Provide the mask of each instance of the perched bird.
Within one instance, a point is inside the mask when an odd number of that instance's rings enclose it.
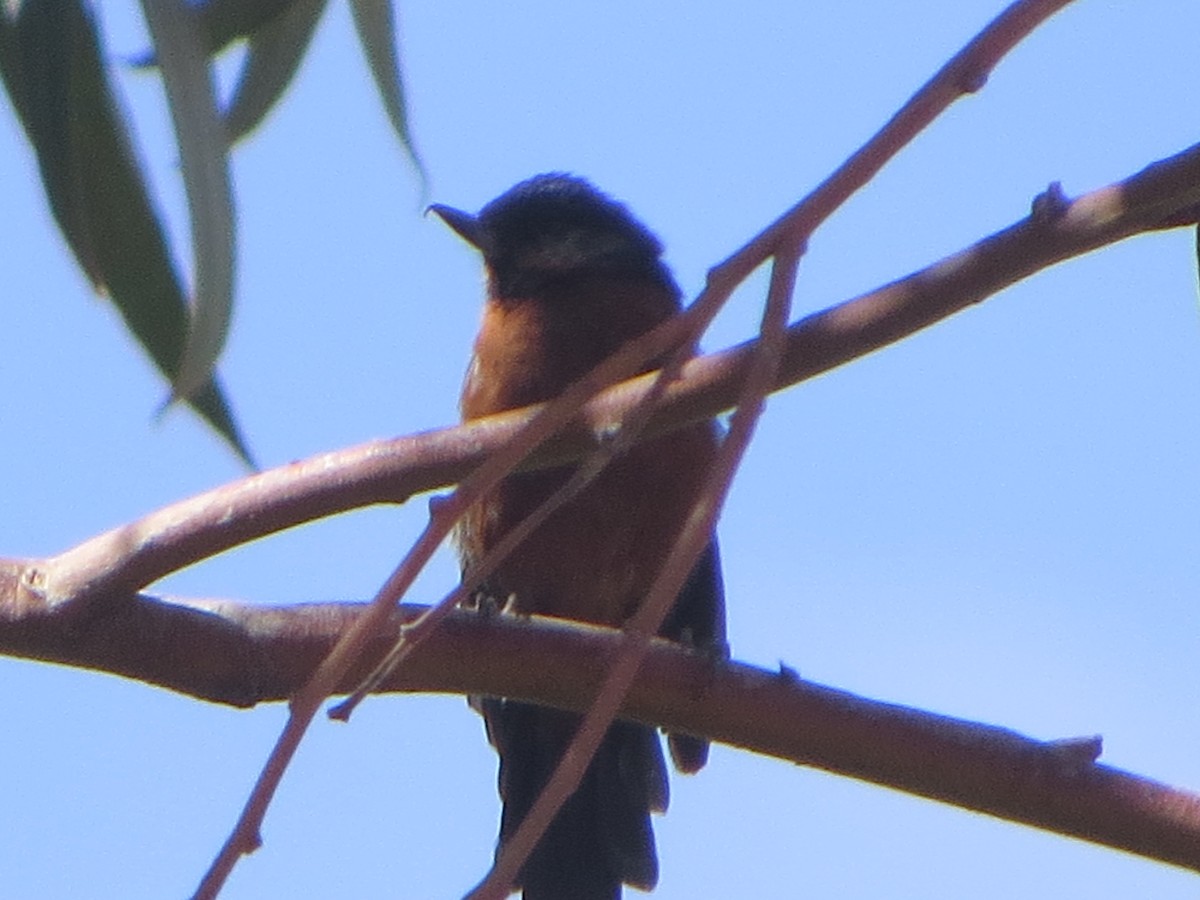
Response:
[[[520,183],[473,215],[437,204],[430,209],[484,256],[487,290],[483,316],[461,398],[464,420],[551,399],[628,341],[679,311],[681,293],[661,259],[662,245],[629,211],[581,178],[546,173]],[[718,443],[715,423],[704,421],[630,448],[558,511],[505,560],[484,587],[483,594],[524,612],[618,626],[639,607],[678,533],[702,483]],[[658,880],[658,864],[649,812],[665,812],[669,789],[661,745],[653,728],[618,721],[611,726],[577,791],[565,804],[521,870],[517,883],[527,900],[609,900],[620,897],[623,883],[650,890]],[[488,734],[499,755],[499,789],[503,804],[499,848],[517,830],[581,722],[577,714],[502,699],[482,703]],[[571,476],[571,466],[510,475],[466,514],[455,537],[464,571]],[[716,540],[705,549],[660,633],[710,653],[725,654],[724,604]],[[677,769],[695,773],[707,760],[708,742],[688,735],[669,735],[668,742]]]

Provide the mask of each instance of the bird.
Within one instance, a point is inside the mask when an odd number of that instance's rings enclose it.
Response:
[[[681,291],[662,260],[662,244],[626,207],[578,176],[553,171],[521,182],[473,214],[438,204],[429,208],[482,255],[487,297],[459,403],[464,421],[549,400],[627,342],[681,311]],[[635,445],[614,459],[589,485],[563,505],[498,566],[479,592],[513,611],[619,627],[640,605],[702,486],[720,440],[715,421],[703,421]],[[611,725],[575,793],[567,800],[522,867],[511,890],[521,889],[524,900],[617,900],[626,884],[649,891],[657,885],[659,869],[650,813],[665,813],[670,790],[659,734],[650,727],[618,720]],[[497,856],[530,809],[579,726],[580,715],[498,697],[480,702],[489,739],[498,752],[502,810]],[[510,474],[465,513],[454,535],[464,573],[513,527],[572,476],[572,465]],[[726,657],[724,598],[719,554],[714,534],[678,596],[659,634],[715,656]],[[708,742],[701,737],[671,733],[667,741],[676,770],[693,774],[707,762]],[[665,362],[658,358],[644,367],[649,372]]]

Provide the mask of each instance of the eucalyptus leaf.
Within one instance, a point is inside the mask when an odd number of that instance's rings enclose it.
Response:
[[[68,245],[93,286],[112,301],[131,333],[169,380],[177,372],[187,329],[187,308],[160,220],[146,189],[146,184],[103,61],[100,37],[88,4],[79,0],[24,0],[15,18],[0,16],[0,77],[36,154],[49,205]],[[252,462],[219,383],[211,378],[188,401],[248,464]]]
[[[235,218],[224,129],[218,116],[214,83],[201,31],[184,0],[142,0],[142,6],[162,75],[180,152],[180,164],[187,197],[192,236],[194,287],[184,351],[172,382],[172,399],[188,398],[210,380],[225,342],[232,316],[235,236]]]
[[[238,39],[250,37],[295,6],[302,5],[306,0],[209,0],[203,3],[187,4],[202,30],[207,56],[216,55]]]
[[[409,127],[405,92],[401,74],[393,4],[388,0],[349,0],[358,37],[390,121],[404,149],[418,173],[423,185],[427,184],[427,173],[413,141]]]
[[[304,55],[327,4],[327,0],[295,0],[285,12],[265,23],[250,36],[248,49],[234,93],[224,117],[226,134],[230,144],[235,143],[255,128],[279,99],[292,80]]]

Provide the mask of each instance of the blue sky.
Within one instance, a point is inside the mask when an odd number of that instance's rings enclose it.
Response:
[[[1180,786],[1200,786],[1200,335],[1192,235],[1184,232],[1138,238],[1040,275],[917,337],[773,398],[721,521],[733,655],[874,697],[1010,727],[1043,739],[1103,733],[1106,762]],[[694,295],[706,271],[815,185],[1004,5],[997,0],[885,4],[815,1],[724,4],[411,3],[401,11],[414,131],[431,174],[430,199],[474,209],[528,174],[553,169],[582,173],[629,204],[663,239],[679,282]],[[240,226],[238,310],[222,372],[254,451],[268,467],[337,447],[451,423],[482,288],[477,259],[436,220],[421,218],[419,188],[382,116],[343,5],[331,4],[294,91],[234,159]],[[956,105],[814,237],[795,296],[798,313],[825,307],[930,263],[1024,216],[1033,196],[1057,179],[1071,196],[1120,178],[1197,141],[1194,61],[1200,9],[1192,0],[1079,1],[1005,59],[983,92]],[[281,707],[236,713],[112,677],[2,659],[6,738],[0,745],[0,896],[156,898],[187,895],[222,842],[284,719]],[[8,248],[2,317],[0,554],[51,554],[97,532],[242,474],[234,459],[184,411],[151,421],[165,388],[73,266],[47,212],[31,155],[8,112],[0,134],[0,245]],[[845,898],[1194,897],[1195,878],[1172,868],[769,759],[719,748],[701,777],[674,780],[671,813],[657,823],[663,874],[657,898],[812,896]],[[498,818],[493,754],[461,697],[403,697],[368,702],[347,727],[318,720],[266,820],[263,850],[238,866],[224,897],[457,897],[486,871]],[[156,590],[275,603],[369,597],[425,520],[421,498],[400,509],[370,509],[272,538],[176,575]],[[187,220],[159,83],[123,68],[118,76],[167,220],[182,239]],[[761,275],[740,292],[704,342],[714,350],[749,336],[765,286]],[[111,49],[119,59],[146,46],[133,2],[101,4]],[[443,553],[415,589],[414,601],[439,597],[456,579],[454,560]]]

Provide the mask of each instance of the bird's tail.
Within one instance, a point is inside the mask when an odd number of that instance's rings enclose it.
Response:
[[[522,868],[517,882],[526,900],[617,900],[623,883],[649,890],[657,883],[658,865],[649,812],[665,812],[668,799],[668,781],[660,743],[654,729],[616,721],[607,733],[575,794],[567,800]],[[484,710],[491,739],[500,755],[499,790],[504,804],[499,841],[500,849],[521,823],[564,753],[581,720],[578,715],[522,703],[488,700]]]

